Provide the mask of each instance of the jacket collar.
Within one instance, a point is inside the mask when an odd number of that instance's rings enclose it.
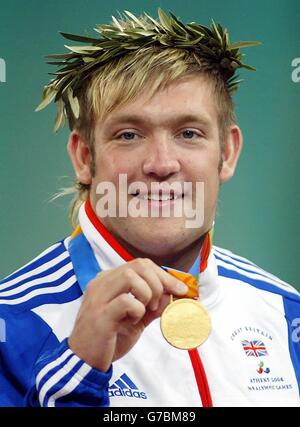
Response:
[[[82,231],[90,245],[101,270],[103,271],[119,267],[134,258],[101,223],[92,209],[89,201],[81,205],[79,212],[79,221]],[[200,273],[198,280],[200,297],[203,304],[209,308],[213,306],[219,298],[219,283],[217,266],[213,250],[210,251],[205,270]],[[199,270],[199,256],[188,273],[195,275]]]

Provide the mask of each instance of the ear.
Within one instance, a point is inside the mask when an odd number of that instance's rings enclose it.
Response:
[[[89,185],[92,181],[91,167],[92,161],[91,149],[87,143],[78,132],[75,130],[70,133],[69,141],[67,146],[68,152],[72,162],[77,178],[80,182],[80,183]]]
[[[223,183],[229,180],[234,174],[239,157],[242,149],[243,139],[241,131],[238,126],[234,125],[235,126],[231,126],[228,134],[224,142],[222,153],[222,160],[223,160],[221,169],[220,174],[220,182]]]

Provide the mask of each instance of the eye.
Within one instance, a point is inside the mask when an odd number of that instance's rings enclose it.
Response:
[[[128,131],[126,132],[124,132],[118,136],[119,139],[130,140],[131,140],[135,139],[136,133]]]
[[[186,139],[193,139],[195,137],[199,137],[200,135],[195,132],[195,131],[188,129],[182,132],[183,137]]]

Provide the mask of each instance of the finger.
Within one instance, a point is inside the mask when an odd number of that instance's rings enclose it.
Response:
[[[120,323],[124,320],[131,320],[134,325],[138,323],[142,319],[145,314],[146,310],[145,305],[137,299],[128,294],[121,294],[116,298],[109,303],[106,310],[108,319],[118,327]]]
[[[117,269],[109,274],[103,275],[98,275],[94,281],[89,284],[89,291],[92,292],[94,287],[96,288],[97,296],[97,301],[104,304],[108,303],[123,293],[130,293],[145,305],[148,304],[152,297],[152,292],[146,281],[132,268],[126,265],[125,268]]]
[[[152,321],[160,317],[165,308],[169,305],[170,301],[170,295],[164,294],[161,298],[159,302],[159,306],[158,306],[157,310],[153,311],[147,310],[144,317],[143,318],[143,322],[145,327],[149,325]]]
[[[159,305],[159,303],[160,299],[164,292],[164,288],[162,283],[156,271],[151,267],[144,270],[140,275],[143,278],[150,288],[152,293],[152,296],[150,300],[147,305],[147,307],[151,310],[156,311]]]
[[[157,273],[163,285],[165,293],[174,294],[172,295],[179,296],[183,296],[188,293],[188,288],[186,284],[168,273],[163,269],[158,267],[158,269]]]
[[[129,292],[142,303],[143,303],[146,307],[151,300],[152,296],[152,290],[146,280],[140,276],[137,272],[130,268],[123,271],[121,282],[120,284],[122,292]],[[115,290],[116,296],[121,292],[116,288]]]
[[[133,267],[140,275],[144,277],[147,271],[151,271],[155,272],[163,286],[165,292],[180,296],[185,295],[188,291],[188,287],[181,281],[165,271],[164,269],[155,264],[152,260],[145,258],[146,259],[140,258],[132,261]]]

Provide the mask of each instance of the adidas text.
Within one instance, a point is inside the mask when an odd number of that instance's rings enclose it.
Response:
[[[128,397],[132,397],[142,399],[147,399],[147,397],[146,393],[137,391],[135,390],[133,391],[129,389],[125,390],[123,390],[120,388],[112,390],[111,388],[109,391],[109,397],[120,396]]]

